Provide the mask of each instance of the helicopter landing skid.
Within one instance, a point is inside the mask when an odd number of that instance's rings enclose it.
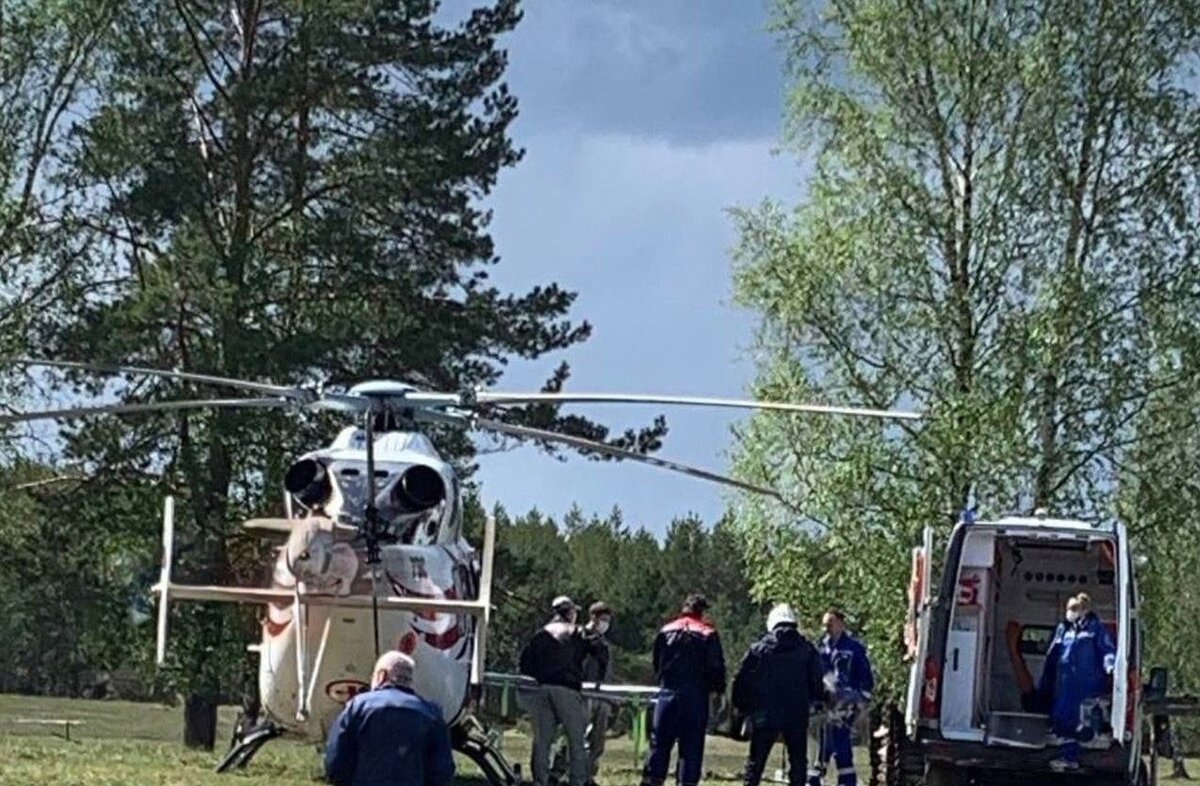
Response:
[[[266,743],[281,736],[285,731],[270,722],[247,729],[236,737],[230,749],[215,767],[215,773],[225,773],[235,769],[243,769]]]
[[[452,742],[454,749],[468,758],[477,766],[491,786],[520,786],[521,782],[520,774],[507,760],[478,721],[472,719],[467,723],[456,725],[452,730]]]

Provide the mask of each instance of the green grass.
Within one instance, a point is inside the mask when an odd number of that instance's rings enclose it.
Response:
[[[0,695],[0,786],[133,786],[302,786],[321,782],[319,751],[315,745],[282,738],[267,745],[245,771],[219,776],[211,771],[223,753],[231,732],[236,710],[224,707],[219,715],[218,751],[211,753],[191,751],[182,747],[182,709],[149,704],[26,697]],[[709,738],[705,764],[708,782],[738,782],[745,750],[744,745],[723,738]],[[635,786],[641,779],[628,738],[610,739],[599,780],[603,786]],[[510,730],[503,737],[504,753],[528,774],[529,743],[525,735]],[[22,719],[72,719],[84,722],[71,730],[71,742],[62,738],[63,728],[17,722]],[[459,757],[460,783],[478,786],[482,783],[469,762]],[[858,750],[860,781],[866,783],[866,751]],[[777,749],[767,771],[768,779],[781,764],[781,752]],[[1162,762],[1160,782],[1169,783],[1170,762]],[[1200,773],[1200,761],[1188,760],[1192,774]]]
[[[134,784],[153,786],[292,786],[321,782],[319,750],[314,745],[281,738],[266,745],[246,770],[226,776],[211,772],[230,736],[236,710],[223,707],[218,720],[218,751],[209,753],[186,750],[182,744],[182,709],[114,701],[93,701],[0,695],[0,786],[112,786]],[[609,740],[599,780],[605,786],[633,786],[641,780],[628,738]],[[745,746],[728,740],[710,738],[705,762],[711,781],[739,780]],[[529,741],[519,731],[507,731],[503,739],[504,753],[528,775]],[[63,727],[18,723],[18,719],[72,719],[84,722],[71,730],[71,742],[62,738]],[[477,784],[471,764],[459,756],[458,761],[463,783]],[[778,765],[773,760],[767,775]]]

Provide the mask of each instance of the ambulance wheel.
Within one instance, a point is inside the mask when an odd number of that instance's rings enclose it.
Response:
[[[904,717],[896,705],[890,704],[880,712],[872,714],[874,731],[871,736],[873,743],[870,748],[871,786],[918,786],[925,781],[925,761],[920,749],[909,740],[906,733]]]

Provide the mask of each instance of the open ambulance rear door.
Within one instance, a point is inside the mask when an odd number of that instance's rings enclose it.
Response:
[[[1134,566],[1126,527],[1123,522],[1116,522],[1117,548],[1117,651],[1113,676],[1113,689],[1111,719],[1114,740],[1130,749],[1135,758],[1140,751],[1141,743],[1140,727],[1141,721],[1140,629]]]
[[[933,550],[933,528],[925,527],[922,545],[912,550],[912,568],[909,590],[909,612],[905,630],[906,655],[911,661],[906,707],[906,724],[909,737],[914,738],[921,715],[922,703],[930,700],[926,697],[926,674],[930,629],[931,578]]]

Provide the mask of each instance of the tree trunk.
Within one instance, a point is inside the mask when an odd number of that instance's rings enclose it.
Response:
[[[217,717],[217,703],[213,697],[207,695],[189,694],[186,699],[184,710],[184,743],[186,747],[211,751],[215,749]]]

